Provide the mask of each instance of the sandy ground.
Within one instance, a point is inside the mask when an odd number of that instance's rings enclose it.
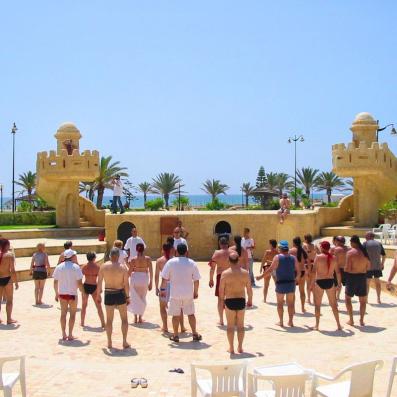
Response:
[[[158,393],[167,390],[169,397],[190,396],[190,362],[195,361],[208,363],[230,359],[227,349],[225,330],[217,327],[216,300],[208,286],[208,266],[201,262],[200,267],[203,278],[197,303],[197,314],[199,330],[203,335],[203,343],[192,343],[190,334],[185,336],[179,346],[174,345],[161,334],[159,324],[158,301],[153,291],[148,295],[147,322],[141,326],[129,325],[129,340],[133,348],[129,351],[118,350],[112,353],[105,349],[106,337],[99,327],[94,304],[90,303],[86,323],[90,326],[83,329],[77,324],[75,334],[80,338],[77,342],[59,343],[60,332],[58,318],[60,312],[54,297],[51,280],[47,283],[44,300],[48,305],[41,308],[32,306],[34,282],[23,282],[15,295],[15,317],[21,324],[16,328],[0,324],[0,356],[23,354],[27,356],[27,373],[28,395],[33,397],[106,396],[147,396],[150,391]],[[283,329],[276,326],[277,316],[275,302],[274,285],[271,284],[269,304],[262,302],[262,287],[254,290],[254,308],[247,311],[245,349],[247,354],[237,355],[233,359],[249,358],[253,366],[278,364],[295,361],[308,368],[313,368],[324,373],[333,374],[349,364],[365,360],[380,359],[386,360],[384,368],[376,374],[374,396],[385,396],[392,356],[397,355],[397,325],[395,318],[397,303],[392,296],[383,295],[384,305],[375,305],[375,293],[371,291],[367,313],[367,327],[345,327],[344,331],[337,332],[330,308],[326,304],[322,309],[321,332],[310,331],[307,327],[313,325],[313,307],[308,306],[309,313],[303,315],[298,312],[295,321],[296,327]],[[147,390],[130,388],[131,377],[147,377],[150,385]],[[116,347],[121,345],[120,324],[116,315],[114,342]],[[176,366],[185,369],[184,375],[167,372]],[[340,303],[342,323],[347,321],[344,304]],[[4,320],[4,306],[1,315]],[[16,395],[20,395],[18,387]]]

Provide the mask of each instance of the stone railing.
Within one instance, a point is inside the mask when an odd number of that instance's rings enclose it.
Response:
[[[79,203],[80,217],[83,217],[87,220],[91,222],[93,226],[104,227],[105,225],[105,216],[106,210],[98,210],[93,202],[79,195]]]

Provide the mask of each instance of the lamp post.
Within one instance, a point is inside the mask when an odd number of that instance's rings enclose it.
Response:
[[[181,209],[181,186],[179,182],[178,187],[178,211],[182,210]]]
[[[0,207],[2,213],[3,211],[3,184],[0,184]]]
[[[244,207],[244,191],[242,186],[241,188],[241,192],[242,192],[241,199],[242,201],[241,200],[242,204],[242,207]]]
[[[289,137],[288,142],[289,143],[294,143],[294,202],[295,208],[297,205],[297,142],[304,142],[304,138],[302,134],[298,136],[294,135],[294,137]]]
[[[397,132],[394,126],[394,123],[391,123],[383,127],[382,128],[377,128],[376,135],[376,142],[379,142],[379,132],[383,131],[389,127],[391,126],[392,128],[390,133],[392,134],[390,135],[397,135]],[[378,127],[379,127],[379,120],[377,120]]]
[[[13,161],[12,180],[12,212],[15,212],[15,136],[18,129],[17,128],[15,123],[14,121],[11,131],[11,133],[13,137]]]

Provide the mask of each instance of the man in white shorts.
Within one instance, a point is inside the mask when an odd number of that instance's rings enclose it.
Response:
[[[178,329],[181,314],[188,316],[188,320],[193,333],[193,341],[200,341],[203,337],[196,331],[196,322],[194,300],[198,298],[198,293],[200,274],[196,263],[192,260],[186,257],[187,253],[187,246],[184,244],[178,244],[176,251],[177,257],[170,259],[166,264],[161,273],[162,281],[161,288],[165,289],[169,281],[170,285],[170,298],[168,311],[168,315],[172,316],[173,334],[170,338],[171,341],[178,343],[179,341]],[[160,295],[165,296],[167,291],[163,290]]]

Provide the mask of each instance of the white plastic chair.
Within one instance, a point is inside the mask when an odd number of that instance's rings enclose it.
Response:
[[[19,379],[20,382],[22,394],[23,397],[26,397],[26,389],[25,366],[25,356],[16,356],[14,357],[10,357],[0,358],[0,390],[3,390],[4,397],[12,397],[12,388]],[[9,373],[3,372],[3,367],[6,362],[10,362],[13,361],[19,361],[20,363],[19,368],[19,372],[11,372]]]
[[[394,378],[397,374],[397,355],[393,360],[390,374],[389,383],[387,392],[386,397],[390,397],[392,396],[391,392],[392,392]]]
[[[195,363],[191,364],[191,397],[197,397],[197,391],[199,391],[203,397],[221,397],[234,396],[245,397],[246,393],[246,386],[247,366],[249,364],[245,361],[236,362],[218,363],[211,365],[204,365]],[[210,372],[211,378],[199,378],[198,380],[196,371],[198,369]]]
[[[391,239],[393,244],[396,244],[397,230],[397,226],[396,224],[392,226],[391,227],[388,231],[389,238]]]
[[[391,228],[391,224],[382,224],[377,228],[373,228],[372,230],[375,235],[375,237],[377,237],[382,241],[380,242],[384,241],[386,242],[389,237],[389,231]]]
[[[290,375],[277,375],[267,376],[248,373],[248,380],[249,390],[248,397],[286,397],[284,396],[293,397],[304,397],[305,393],[305,384],[310,378],[310,374]],[[272,387],[272,390],[258,390],[258,381],[265,381],[271,383]]]
[[[357,364],[347,367],[334,377],[331,377],[315,372],[312,385],[312,396],[333,397],[371,397],[373,394],[373,386],[375,370],[383,367],[383,361],[377,360]],[[329,382],[334,382],[340,379],[340,378],[347,373],[351,373],[351,377],[350,380],[331,384],[323,386],[318,386],[318,381],[320,378]]]

